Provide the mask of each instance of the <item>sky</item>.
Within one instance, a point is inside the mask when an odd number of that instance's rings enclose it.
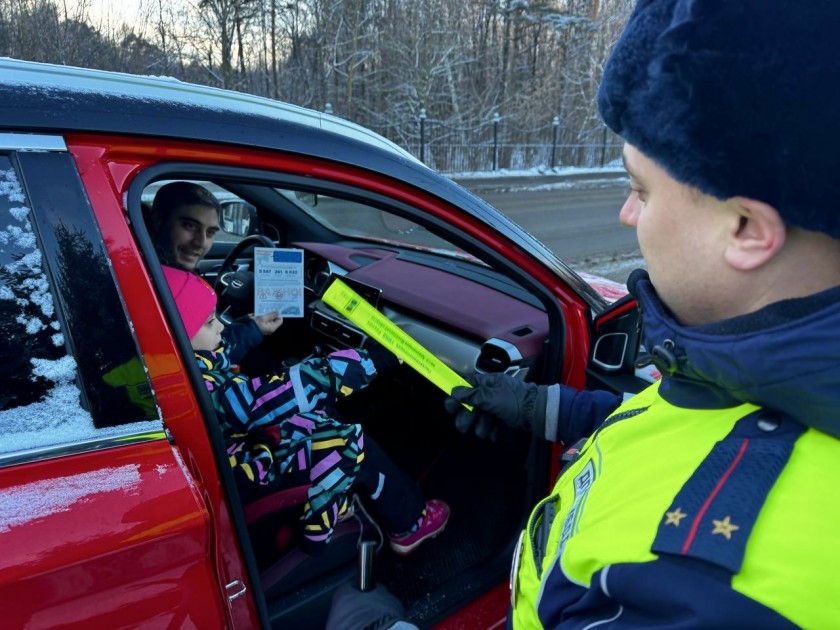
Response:
[[[118,25],[122,23],[133,24],[143,17],[143,7],[148,7],[153,0],[65,0],[68,8],[68,13],[72,15],[80,7],[87,7],[87,14],[90,18],[92,23],[97,26],[109,24]],[[163,0],[168,4],[173,0]]]

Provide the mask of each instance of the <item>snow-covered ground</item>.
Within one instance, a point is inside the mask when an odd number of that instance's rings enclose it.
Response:
[[[569,259],[564,261],[581,275],[587,273],[602,277],[612,281],[624,284],[632,270],[645,267],[643,258],[636,252],[618,252],[590,256],[579,259]]]
[[[494,171],[482,171],[450,173],[443,174],[452,179],[471,179],[515,177],[541,177],[555,175],[610,174],[625,173],[622,163],[618,160],[602,167],[557,167],[553,169],[543,166],[530,169],[520,170],[498,169]]]

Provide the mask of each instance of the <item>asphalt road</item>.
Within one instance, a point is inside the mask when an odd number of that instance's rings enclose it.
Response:
[[[459,180],[461,184],[507,215],[533,235],[576,270],[597,274],[623,283],[631,271],[642,265],[634,230],[621,225],[618,220],[618,213],[627,196],[629,181],[623,176],[596,177],[590,175],[571,177],[534,177],[526,179],[493,179]]]

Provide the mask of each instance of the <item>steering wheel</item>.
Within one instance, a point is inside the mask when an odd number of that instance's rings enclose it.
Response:
[[[229,309],[235,316],[247,314],[253,310],[254,281],[253,264],[249,265],[249,269],[234,269],[235,263],[246,251],[259,246],[273,248],[277,245],[265,235],[255,234],[245,238],[237,243],[225,258],[218,272],[214,287],[219,299],[219,311],[225,311]],[[227,308],[223,308],[221,304],[227,304]]]

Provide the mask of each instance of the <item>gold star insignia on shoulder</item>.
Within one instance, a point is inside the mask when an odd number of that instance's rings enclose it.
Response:
[[[679,507],[674,510],[666,513],[666,520],[665,525],[673,524],[678,527],[680,524],[681,519],[685,518],[687,514],[682,512]]]
[[[730,516],[726,516],[723,520],[719,520],[713,519],[714,528],[711,534],[722,534],[727,540],[731,540],[732,533],[740,527],[730,522]]]

